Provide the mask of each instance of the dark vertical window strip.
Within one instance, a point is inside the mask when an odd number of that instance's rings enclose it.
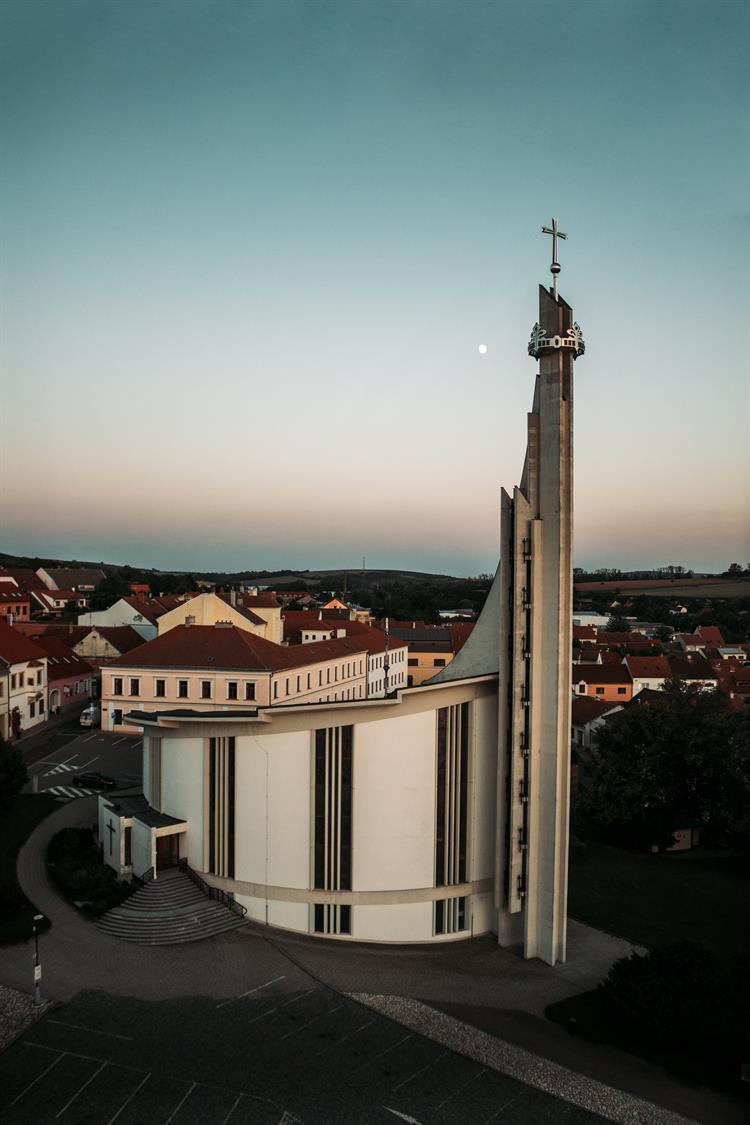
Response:
[[[317,730],[315,736],[315,771],[314,786],[315,790],[314,823],[315,838],[314,857],[314,888],[325,888],[325,821],[326,803],[325,778],[326,734],[325,730]]]
[[[460,746],[459,750],[460,770],[459,815],[459,849],[458,880],[461,884],[466,881],[467,873],[468,815],[468,782],[469,760],[469,704],[464,702],[461,706],[460,725]]]
[[[436,839],[435,862],[435,886],[443,886],[445,882],[445,843],[446,771],[446,742],[447,708],[440,708],[437,713],[437,765],[436,788]]]
[[[352,862],[352,802],[353,798],[352,781],[353,759],[353,727],[349,725],[342,728],[342,773],[341,796],[340,889],[345,890],[351,890]],[[348,929],[342,932],[350,932]]]
[[[234,878],[235,873],[235,794],[236,790],[235,781],[235,737],[228,737],[227,806],[227,877]]]
[[[211,738],[209,744],[209,793],[208,800],[209,822],[208,830],[209,836],[209,871],[215,874],[216,858],[215,833],[216,827],[216,740]]]

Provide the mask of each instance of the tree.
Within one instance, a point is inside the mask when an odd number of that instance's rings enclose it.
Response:
[[[0,811],[8,811],[15,797],[21,790],[28,780],[28,775],[25,764],[23,762],[21,750],[7,742],[0,740]]]
[[[606,631],[609,632],[616,632],[621,633],[630,631],[630,624],[624,617],[613,615],[607,620]]]
[[[747,846],[750,841],[750,710],[733,711],[725,693],[707,691],[674,679],[666,682],[661,696],[651,702],[627,707],[600,728],[596,745],[588,750],[579,749],[584,771],[576,807],[589,822],[622,841],[639,846],[671,847],[676,829],[692,825],[731,838],[736,845]]]

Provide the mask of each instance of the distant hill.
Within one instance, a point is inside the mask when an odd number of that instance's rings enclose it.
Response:
[[[0,566],[12,568],[36,569],[49,566],[81,568],[85,567],[98,568],[115,572],[130,570],[139,575],[179,575],[192,574],[195,578],[224,584],[250,582],[262,585],[282,584],[290,587],[296,583],[300,587],[325,588],[328,583],[334,588],[341,588],[346,577],[349,585],[366,586],[399,582],[454,582],[459,583],[466,580],[449,575],[397,569],[336,568],[316,570],[252,570],[229,572],[191,570],[163,570],[110,563],[100,560],[65,559],[45,557],[18,556],[0,552]]]

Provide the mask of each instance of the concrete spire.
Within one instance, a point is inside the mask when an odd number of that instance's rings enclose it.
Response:
[[[528,353],[539,362],[531,411],[527,416],[527,450],[521,480],[511,495],[501,491],[501,561],[490,593],[471,638],[434,683],[498,671],[498,841],[495,887],[499,943],[505,945],[522,943],[525,957],[538,957],[551,964],[565,959],[569,807],[572,626],[573,449],[573,365],[585,349],[582,333],[567,302],[553,291],[539,286],[539,318],[532,331]]]

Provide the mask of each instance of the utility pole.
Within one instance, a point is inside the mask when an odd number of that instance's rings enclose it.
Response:
[[[35,914],[32,920],[32,929],[34,940],[34,1006],[39,1006],[41,1003],[41,992],[42,968],[39,957],[38,927],[38,923],[44,920],[43,914]]]

